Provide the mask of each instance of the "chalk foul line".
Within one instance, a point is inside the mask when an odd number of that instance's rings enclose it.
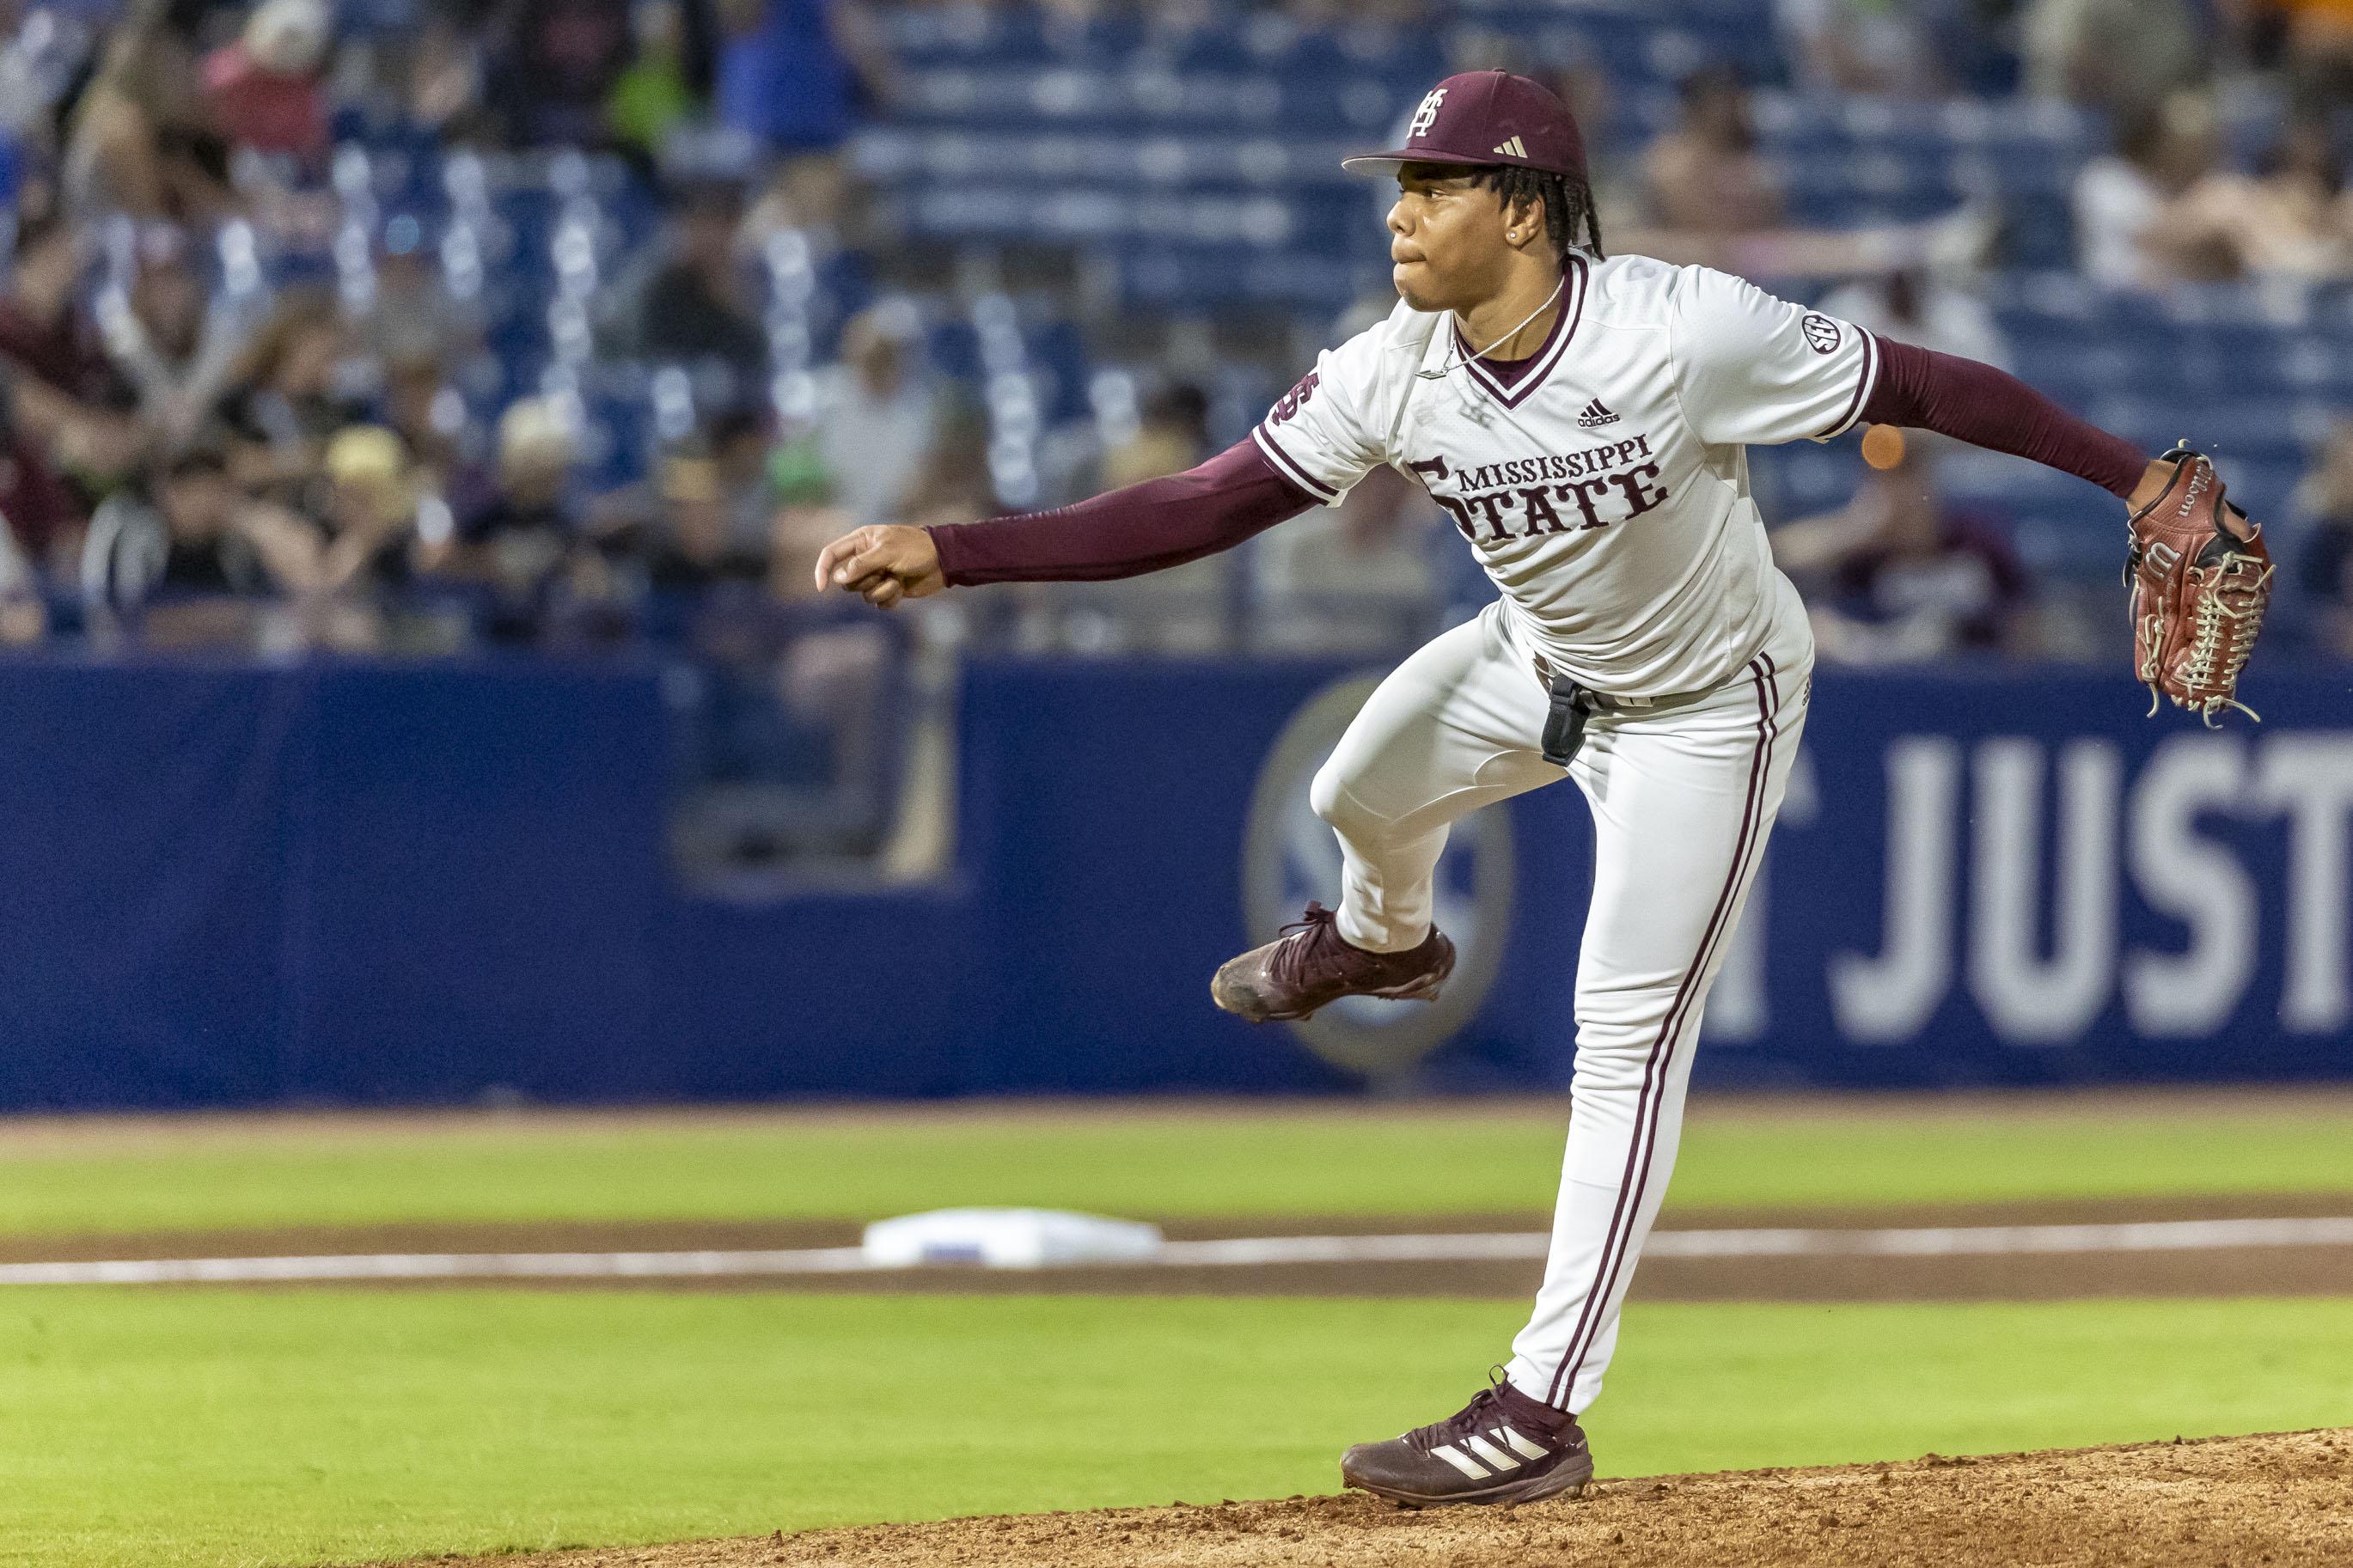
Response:
[[[423,1253],[16,1262],[0,1264],[0,1285],[124,1285],[427,1280],[708,1279],[890,1273],[904,1269],[871,1264],[859,1247],[777,1250]],[[2353,1246],[2353,1216],[1865,1229],[1763,1228],[1662,1230],[1651,1235],[1644,1255],[1654,1258],[1902,1258],[2194,1251],[2247,1247]],[[1166,1242],[1153,1258],[1086,1268],[1257,1267],[1290,1264],[1541,1260],[1550,1241],[1546,1233],[1277,1237]]]

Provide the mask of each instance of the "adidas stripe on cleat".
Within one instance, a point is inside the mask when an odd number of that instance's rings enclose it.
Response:
[[[1593,1474],[1593,1462],[1583,1434],[1572,1415],[1546,1405],[1499,1381],[1451,1418],[1381,1443],[1356,1445],[1342,1460],[1344,1484],[1409,1508],[1464,1503],[1509,1505],[1580,1492]]]

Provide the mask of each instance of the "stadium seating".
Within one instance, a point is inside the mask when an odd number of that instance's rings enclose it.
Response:
[[[1385,285],[1376,192],[1338,172],[1339,155],[1393,128],[1443,57],[1428,37],[1366,25],[1316,35],[1274,14],[1231,16],[1176,31],[1118,16],[1067,26],[1028,8],[922,6],[887,14],[900,89],[888,114],[855,138],[853,165],[910,237],[966,247],[1063,247],[1088,256],[1107,303],[1127,314],[1182,319],[1258,311],[1329,318]],[[1759,83],[1757,125],[1800,222],[1831,227],[1917,222],[1971,204],[1997,218],[2004,265],[1992,299],[2022,375],[2133,439],[2157,447],[2190,433],[2231,462],[2236,493],[2267,516],[2286,508],[2311,444],[2353,392],[2353,299],[2216,289],[2168,300],[2106,295],[2073,276],[2069,189],[2106,128],[2063,108],[2003,101],[1904,104],[1795,92],[1751,5],[1723,0],[1582,0],[1543,5],[1480,2],[1452,8],[1447,50],[1501,35],[1527,60],[1598,68],[1613,87],[1603,145],[1633,149],[1672,120],[1675,81],[1697,65],[1731,60]],[[656,230],[654,195],[620,160],[569,153],[450,156],[414,130],[343,113],[336,184],[352,225],[373,237],[396,217],[420,226],[452,279],[480,289],[492,363],[469,370],[468,391],[482,407],[577,373],[581,344],[563,342],[566,266],[611,280]],[[1954,482],[2015,521],[2025,552],[2046,572],[2086,575],[2113,570],[2113,531],[2083,526],[2091,496],[2079,483],[2012,463],[1960,463]],[[1091,417],[1087,389],[1098,368],[1068,307],[1026,296],[1009,316],[1039,429]],[[649,391],[658,367],[623,366],[581,384],[600,480],[636,477],[660,439]],[[1859,476],[1850,450],[1809,448],[1757,454],[1757,478],[1784,513],[1837,504]],[[787,325],[800,364],[827,353],[845,314],[871,292],[864,258],[848,254],[820,267]],[[939,301],[931,341],[938,370],[979,387],[987,377],[971,305]],[[1250,410],[1220,397],[1218,437],[1238,437]],[[401,0],[376,0],[368,16],[397,26]],[[279,255],[271,264],[284,277],[321,259]],[[1269,363],[1245,379],[1277,385],[1287,367]],[[2227,373],[2235,395],[2224,405],[2207,395]],[[2234,125],[2235,139],[2253,146],[2261,128]]]

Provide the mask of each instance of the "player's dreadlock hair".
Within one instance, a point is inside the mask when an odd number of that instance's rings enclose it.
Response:
[[[1582,231],[1585,247],[1597,258],[1604,257],[1597,207],[1589,183],[1584,178],[1515,165],[1485,165],[1472,174],[1474,186],[1495,190],[1505,205],[1519,200],[1542,201],[1548,236],[1557,256],[1564,263],[1569,252],[1577,247],[1577,235]]]

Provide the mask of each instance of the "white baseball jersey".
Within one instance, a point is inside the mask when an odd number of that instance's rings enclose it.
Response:
[[[1877,342],[1850,324],[1774,298],[1724,272],[1632,256],[1598,260],[1572,253],[1556,322],[1545,344],[1508,384],[1463,339],[1452,315],[1398,308],[1382,323],[1328,352],[1252,433],[1275,468],[1326,504],[1335,504],[1375,465],[1388,464],[1420,482],[1454,520],[1499,587],[1513,636],[1586,686],[1619,697],[1657,697],[1710,689],[1734,678],[1787,617],[1803,616],[1795,590],[1775,567],[1749,482],[1745,446],[1835,437],[1857,421],[1879,372]]]

